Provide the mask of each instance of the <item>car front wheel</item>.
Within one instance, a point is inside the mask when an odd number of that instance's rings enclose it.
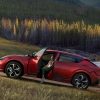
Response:
[[[6,65],[5,72],[6,73],[8,77],[13,78],[20,78],[22,76],[22,72],[23,72],[21,64],[17,62],[13,61],[11,62],[10,62]]]
[[[88,77],[85,73],[79,73],[75,75],[74,76],[72,80],[72,85],[77,88],[83,89],[87,89],[90,84],[90,81]]]

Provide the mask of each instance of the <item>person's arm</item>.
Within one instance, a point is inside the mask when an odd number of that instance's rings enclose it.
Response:
[[[49,61],[47,65],[45,66],[48,67],[52,67],[52,66],[54,62],[55,61]]]

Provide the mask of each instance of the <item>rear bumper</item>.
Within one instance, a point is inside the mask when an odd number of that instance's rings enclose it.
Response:
[[[96,85],[100,84],[100,75],[98,75],[94,72],[92,72],[91,75],[91,85]]]

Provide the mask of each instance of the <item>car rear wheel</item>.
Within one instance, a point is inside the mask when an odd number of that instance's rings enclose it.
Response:
[[[21,64],[17,62],[13,61],[11,62],[10,62],[6,65],[5,72],[6,73],[8,77],[13,78],[20,78],[22,75],[23,70]]]
[[[88,76],[84,73],[79,73],[75,75],[74,76],[72,80],[72,85],[77,88],[83,89],[87,89],[90,84],[90,81]]]

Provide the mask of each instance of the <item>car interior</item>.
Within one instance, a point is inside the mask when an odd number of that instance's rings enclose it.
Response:
[[[37,77],[41,78],[42,76],[42,68],[47,65],[53,55],[54,59],[56,57],[56,53],[49,52],[45,52],[42,57],[39,63],[39,69],[38,76]],[[47,72],[45,76],[46,77],[49,72]],[[53,67],[52,66],[52,68],[53,68]]]

